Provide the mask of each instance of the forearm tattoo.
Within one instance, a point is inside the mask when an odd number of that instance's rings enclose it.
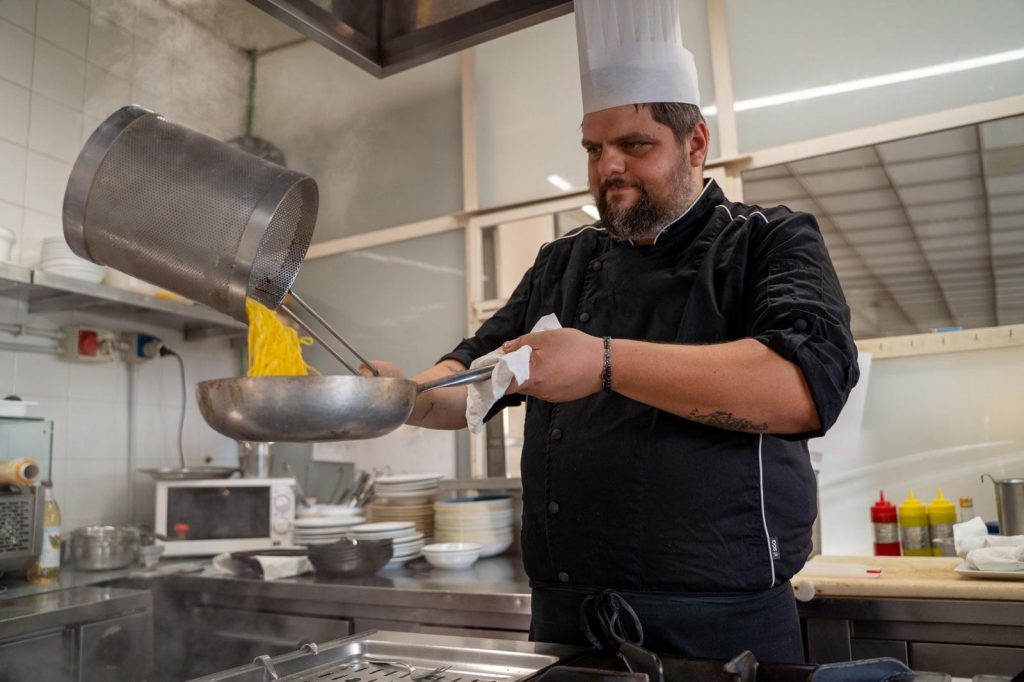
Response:
[[[698,409],[694,409],[686,416],[691,420],[709,426],[733,431],[750,432],[765,432],[768,428],[767,421],[757,424],[747,419],[734,416],[731,412],[716,411],[701,415]]]
[[[420,417],[420,420],[426,419],[428,415],[432,412],[434,408],[436,403],[432,400],[429,405]]]

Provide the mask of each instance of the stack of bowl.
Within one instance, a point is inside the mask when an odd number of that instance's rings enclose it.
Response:
[[[81,258],[74,254],[62,236],[43,238],[40,256],[39,269],[49,273],[70,277],[94,283],[102,282],[106,273],[106,268]]]
[[[423,533],[425,537],[433,537],[434,521],[433,503],[438,493],[438,483],[444,476],[440,474],[420,473],[422,474],[406,474],[378,477],[374,483],[374,496],[367,509],[368,518],[372,521],[386,522],[391,521],[400,521],[413,522],[417,531]]]
[[[436,501],[434,506],[435,514],[435,540],[442,543],[457,542],[477,543],[481,545],[480,557],[488,557],[498,555],[505,551],[511,546],[513,539],[513,511],[511,499],[508,495],[487,495],[485,496],[455,498]]]
[[[318,573],[339,576],[365,576],[372,575],[386,566],[392,557],[393,548],[390,540],[366,540],[358,541],[348,538],[344,538],[336,542],[326,545],[311,545],[308,549],[308,558]]]
[[[389,540],[393,547],[393,554],[386,567],[394,567],[405,563],[420,556],[424,543],[424,534],[415,530],[415,525],[411,522],[379,522],[357,525],[348,529],[347,536],[357,541],[370,540]]]
[[[301,546],[330,545],[344,538],[348,530],[363,523],[366,519],[357,516],[348,515],[344,516],[309,517],[296,519],[293,526],[293,544]]]

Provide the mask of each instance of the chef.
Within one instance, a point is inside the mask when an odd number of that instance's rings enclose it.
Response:
[[[815,484],[806,441],[831,427],[859,376],[848,308],[814,217],[782,207],[760,207],[731,201],[702,172],[708,149],[708,129],[701,115],[694,60],[683,44],[674,0],[576,0],[584,112],[581,139],[600,220],[545,245],[505,306],[417,381],[461,370],[486,353],[531,347],[529,379],[512,387],[487,414],[527,401],[523,460],[523,561],[532,586],[532,637],[539,641],[585,644],[599,641],[600,611],[638,620],[623,631],[655,651],[725,660],[749,648],[761,661],[802,662],[801,632],[790,580],[808,558],[815,515]],[[466,388],[421,393],[409,423],[432,428],[465,427]],[[539,319],[554,312],[563,329],[529,333]],[[386,375],[399,375],[395,366],[377,362]]]

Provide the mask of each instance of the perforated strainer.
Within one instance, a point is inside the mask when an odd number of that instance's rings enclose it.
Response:
[[[73,250],[83,258],[121,271],[205,304],[245,323],[245,298],[250,297],[276,310],[293,284],[312,238],[318,207],[318,191],[315,181],[307,175],[281,167],[172,122],[139,106],[127,106],[115,112],[92,134],[73,167],[64,200],[63,215],[65,238]]]

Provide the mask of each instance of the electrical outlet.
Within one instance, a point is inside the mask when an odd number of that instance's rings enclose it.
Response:
[[[112,362],[118,358],[116,333],[111,330],[79,326],[62,327],[60,345],[60,358],[65,361],[72,362]]]
[[[126,362],[133,363],[139,363],[159,357],[160,351],[164,344],[160,338],[142,333],[127,333],[122,335],[122,342],[121,346],[124,352],[124,358]]]

